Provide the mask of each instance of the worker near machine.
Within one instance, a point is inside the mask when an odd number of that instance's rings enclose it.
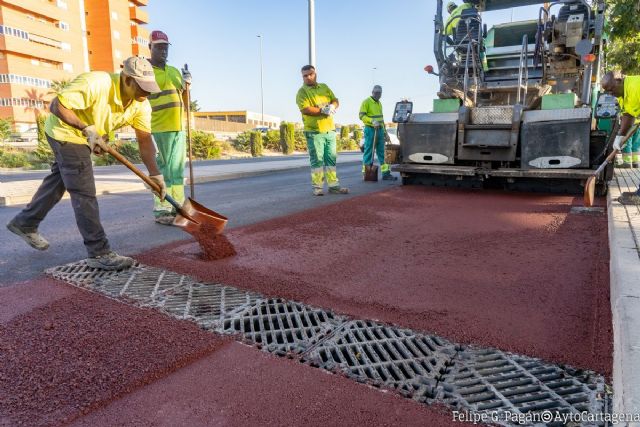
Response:
[[[364,148],[362,172],[364,174],[366,165],[372,164],[374,144],[378,160],[381,166],[382,180],[395,180],[398,178],[391,174],[390,167],[385,161],[385,157],[384,153],[385,147],[385,141],[389,142],[390,139],[386,131],[380,99],[382,94],[382,89],[380,85],[375,85],[372,91],[372,95],[363,101],[360,108],[359,116],[364,125]]]
[[[633,125],[634,121],[640,117],[640,76],[625,76],[616,72],[608,72],[602,77],[601,84],[603,90],[612,94],[618,98],[622,114],[618,133],[613,144],[614,149],[620,150],[623,138]],[[640,205],[640,188],[635,192],[624,192],[618,199],[619,203],[633,205]],[[639,159],[638,155],[638,146],[633,146],[632,138],[628,140],[627,145],[631,144],[632,160],[636,163]],[[634,135],[633,139],[638,143]]]
[[[153,66],[156,81],[161,91],[148,97],[152,109],[151,122],[152,136],[158,150],[157,162],[167,186],[167,193],[181,205],[185,200],[184,183],[184,173],[186,153],[186,139],[183,125],[185,119],[183,115],[187,101],[187,85],[191,83],[191,73],[186,69],[179,70],[167,64],[168,53],[170,43],[167,35],[161,31],[152,31],[149,46],[151,54],[150,62]],[[153,214],[156,222],[165,225],[172,225],[176,215],[175,208],[167,201],[154,196],[154,203]]]
[[[455,2],[451,1],[447,3],[447,9],[449,16],[445,24],[445,35],[450,36],[454,35],[458,23],[460,19],[461,15],[464,10],[469,9],[474,6],[465,0],[459,7]]]
[[[61,199],[65,191],[69,192],[77,225],[88,253],[87,266],[107,270],[118,270],[130,267],[134,259],[119,255],[112,251],[100,221],[95,182],[92,167],[91,153],[99,155],[106,151],[109,137],[118,128],[127,125],[134,127],[142,159],[153,181],[161,188],[160,198],[164,198],[166,186],[155,160],[155,150],[151,136],[151,108],[146,99],[150,94],[159,92],[151,64],[145,58],[131,57],[124,61],[122,73],[91,72],[80,74],[51,102],[49,115],[45,123],[45,134],[55,156],[51,172],[43,181],[30,203],[6,225],[9,230],[20,237],[35,249],[45,250],[50,246],[45,238],[38,233],[38,227],[47,214]]]
[[[336,163],[336,135],[333,117],[339,105],[339,101],[329,87],[323,83],[317,83],[317,77],[315,67],[311,65],[305,65],[301,70],[303,82],[302,87],[297,91],[296,102],[298,107],[301,112],[304,125],[304,133],[310,158],[313,194],[322,197],[325,177],[327,182],[328,192],[332,194],[348,194],[348,189],[340,186],[337,174]]]

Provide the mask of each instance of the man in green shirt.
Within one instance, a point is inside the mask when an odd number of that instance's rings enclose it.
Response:
[[[348,194],[348,189],[340,186],[337,175],[336,164],[336,136],[333,116],[339,105],[339,101],[329,87],[325,84],[317,82],[316,69],[311,65],[305,65],[301,70],[304,85],[297,91],[296,102],[302,115],[304,126],[304,132],[310,157],[313,194],[322,197],[325,175],[328,187],[328,192],[332,194]]]
[[[448,3],[447,8],[448,13],[450,14],[445,24],[445,35],[449,36],[453,36],[455,33],[457,25],[460,19],[461,14],[464,10],[472,8],[473,6],[465,1],[458,7],[455,2],[451,1]]]
[[[381,169],[383,180],[395,180],[398,178],[391,174],[389,165],[385,163],[385,141],[389,141],[389,137],[386,131],[380,99],[382,94],[382,89],[380,85],[375,85],[372,91],[372,95],[363,101],[360,108],[359,116],[364,125],[364,150],[362,171],[364,175],[365,165],[373,164],[373,152],[374,146]]]
[[[152,109],[151,125],[153,138],[158,150],[157,161],[167,186],[167,193],[181,205],[185,200],[184,186],[184,172],[186,156],[186,139],[183,127],[184,121],[183,111],[185,110],[187,85],[191,83],[191,74],[185,68],[181,71],[167,64],[167,60],[170,43],[167,36],[164,32],[155,30],[151,34],[149,47],[151,54],[150,60],[160,92],[150,95],[148,99]],[[171,204],[155,196],[153,213],[156,222],[166,225],[172,225],[176,214],[175,210]]]
[[[119,255],[112,251],[100,221],[96,190],[92,166],[91,153],[99,155],[106,151],[108,137],[117,129],[126,125],[132,126],[135,130],[143,162],[149,171],[150,177],[161,189],[160,197],[164,198],[166,187],[155,160],[155,150],[151,136],[151,109],[146,99],[148,95],[159,91],[151,65],[145,58],[131,57],[124,61],[122,73],[91,72],[80,74],[51,102],[49,115],[45,124],[45,135],[56,157],[50,173],[44,180],[29,204],[6,225],[9,230],[20,237],[35,249],[46,250],[50,244],[38,232],[38,227],[47,214],[61,199],[65,191],[69,192],[77,225],[88,253],[87,266],[107,270],[119,270],[133,266],[133,259]]]
[[[618,98],[622,113],[618,133],[613,144],[614,149],[620,150],[623,139],[634,123],[640,116],[640,76],[625,76],[617,72],[608,72],[602,77],[601,84],[603,91],[611,93]],[[640,188],[635,192],[624,192],[618,199],[619,203],[630,205],[636,205],[640,206]],[[626,142],[634,156],[638,156],[638,147],[634,145],[635,136]]]

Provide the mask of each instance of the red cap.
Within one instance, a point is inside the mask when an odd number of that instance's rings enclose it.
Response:
[[[164,32],[157,30],[151,32],[150,41],[151,44],[159,44],[161,43],[170,44],[169,41],[168,37]]]

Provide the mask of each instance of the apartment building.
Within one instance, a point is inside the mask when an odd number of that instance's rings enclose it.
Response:
[[[148,56],[148,31],[141,26],[148,22],[148,17],[140,7],[147,5],[147,0],[0,0],[0,118],[13,118],[16,131],[23,132],[35,126],[36,114],[45,109],[52,96],[52,82],[70,80],[80,73],[92,70],[112,71],[119,70],[122,61],[133,54]]]
[[[192,113],[194,117],[197,118],[217,121],[221,121],[239,123],[250,125],[254,127],[264,127],[272,129],[279,129],[281,121],[280,117],[244,110],[240,111],[215,111],[205,112],[201,111]]]

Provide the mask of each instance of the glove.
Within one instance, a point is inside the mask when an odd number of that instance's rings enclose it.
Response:
[[[381,126],[381,122],[377,120],[374,120],[372,123],[373,127],[378,128]]]
[[[329,115],[334,115],[336,112],[336,108],[334,104],[329,104]]]
[[[95,125],[89,125],[82,130],[82,134],[86,137],[92,152],[97,155],[100,155],[107,151],[107,143],[103,138],[98,132]]]
[[[321,114],[328,116],[331,114],[331,104],[328,104],[321,108]]]
[[[152,192],[158,196],[161,200],[164,200],[166,195],[166,185],[164,179],[162,174],[158,175],[149,176],[150,179],[159,186],[161,190],[159,195],[152,188]]]
[[[184,68],[182,69],[181,70],[182,74],[182,78],[185,85],[190,85],[192,81],[192,76],[189,70]]]
[[[617,135],[614,140],[613,145],[613,149],[616,150],[621,151],[622,147],[622,142],[624,138],[625,137],[621,135]]]

